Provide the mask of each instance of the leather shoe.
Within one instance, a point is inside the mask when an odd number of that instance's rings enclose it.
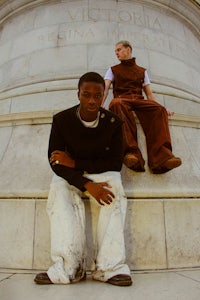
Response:
[[[131,168],[137,165],[139,161],[137,157],[133,154],[131,153],[127,153],[124,158],[124,164],[129,168]]]
[[[53,284],[53,283],[50,279],[47,273],[41,273],[37,274],[34,280],[37,284]],[[86,280],[86,272],[85,272],[83,277],[80,280],[82,281]],[[78,282],[79,280],[77,281],[75,281],[74,282]],[[73,282],[72,280],[71,283],[73,283]]]
[[[123,274],[120,274],[116,275],[107,280],[107,283],[118,286],[128,286],[132,285],[132,280],[130,275]]]
[[[138,158],[132,153],[127,153],[124,158],[124,161],[123,161],[126,166],[132,170],[138,172],[144,172],[145,170],[143,166],[141,166],[141,165]]]
[[[169,159],[164,163],[163,167],[165,167],[170,170],[177,167],[181,165],[182,163],[181,159],[177,157],[173,157]]]
[[[171,158],[164,162],[164,164],[159,167],[153,168],[152,171],[154,174],[160,174],[165,173],[175,168],[180,166],[182,163],[181,159],[177,157],[171,157]]]
[[[47,273],[41,273],[37,274],[34,280],[37,284],[53,284],[53,283],[50,279]]]

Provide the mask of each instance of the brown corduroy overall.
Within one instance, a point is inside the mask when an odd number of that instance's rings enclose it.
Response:
[[[166,109],[158,103],[152,100],[145,100],[142,94],[142,86],[144,79],[144,75],[145,69],[136,65],[134,57],[132,59],[124,61],[117,65],[111,68],[114,75],[113,90],[114,98],[109,105],[109,109],[118,115],[124,122],[123,128],[124,150],[124,155],[128,153],[133,153],[139,160],[141,170],[144,170],[144,160],[143,158],[137,142],[137,129],[133,111],[135,112],[143,129],[146,139],[148,162],[149,166],[153,173],[158,173],[163,163],[173,156],[172,151],[171,141],[168,123],[168,117]]]

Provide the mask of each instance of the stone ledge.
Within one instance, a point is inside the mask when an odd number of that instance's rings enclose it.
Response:
[[[44,111],[36,111],[24,112],[5,114],[0,115],[0,127],[11,126],[23,125],[46,124],[51,124],[52,122],[52,118],[55,113],[59,112],[59,110],[46,110]],[[169,119],[169,123],[170,125],[179,126],[192,127],[196,128],[200,128],[200,117],[198,116],[189,115],[183,114],[175,114],[174,116],[170,116]],[[139,122],[136,117],[137,124]]]
[[[50,183],[53,173],[50,168],[47,157],[49,133],[51,125],[49,124],[28,124],[21,126],[0,127],[1,135],[1,149],[0,154],[1,164],[0,187],[0,198],[43,198],[47,197]],[[199,176],[200,167],[199,150],[199,129],[195,128],[176,126],[170,126],[170,128],[173,144],[173,152],[175,156],[180,156],[183,162],[180,167],[164,174],[157,175],[151,173],[148,167],[145,140],[140,124],[137,124],[138,128],[139,146],[146,162],[145,167],[147,172],[141,173],[137,173],[130,170],[123,166],[121,174],[125,191],[128,198],[184,198],[199,197],[200,193]],[[50,115],[45,113],[45,117],[50,119]]]

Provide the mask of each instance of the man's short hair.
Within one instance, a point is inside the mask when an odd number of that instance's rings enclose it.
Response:
[[[118,42],[117,41],[116,46],[119,44],[123,44],[122,45],[127,48],[128,46],[131,50],[132,52],[132,46],[129,41],[125,40],[122,40]]]
[[[84,74],[80,77],[78,84],[78,89],[80,90],[81,85],[85,82],[93,82],[101,84],[105,90],[105,82],[102,76],[99,74],[95,72],[88,72]]]

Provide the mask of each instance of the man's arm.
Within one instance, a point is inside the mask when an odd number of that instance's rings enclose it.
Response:
[[[113,188],[106,182],[99,182],[97,183],[89,180],[84,183],[84,184],[84,188],[93,196],[100,205],[111,204],[115,196],[109,188]],[[63,151],[56,150],[54,151],[53,151],[50,157],[50,162],[53,166],[58,166],[59,164],[61,168],[65,166],[66,167],[71,169],[72,173],[75,167],[75,160],[73,160],[69,154]]]
[[[56,116],[53,119],[49,141],[48,156],[51,168],[52,168],[53,172],[64,179],[70,184],[78,188],[79,190],[84,191],[86,190],[84,186],[88,181],[91,181],[89,179],[83,176],[83,171],[79,170],[76,170],[73,166],[74,163],[70,156],[67,157],[65,154],[65,149],[66,149],[63,135],[62,134],[62,130],[59,130],[59,127]]]
[[[150,84],[146,85],[143,87],[143,89],[148,100],[152,100],[156,102],[157,102],[156,98],[152,91]],[[168,115],[170,116],[174,115],[174,112],[169,110],[167,110]]]
[[[102,105],[100,106],[104,107],[104,104],[108,95],[109,91],[112,81],[108,79],[105,79],[105,88],[104,95],[102,103]]]
[[[143,89],[148,100],[152,100],[157,102],[156,98],[152,91],[150,84],[146,85],[143,87]]]

